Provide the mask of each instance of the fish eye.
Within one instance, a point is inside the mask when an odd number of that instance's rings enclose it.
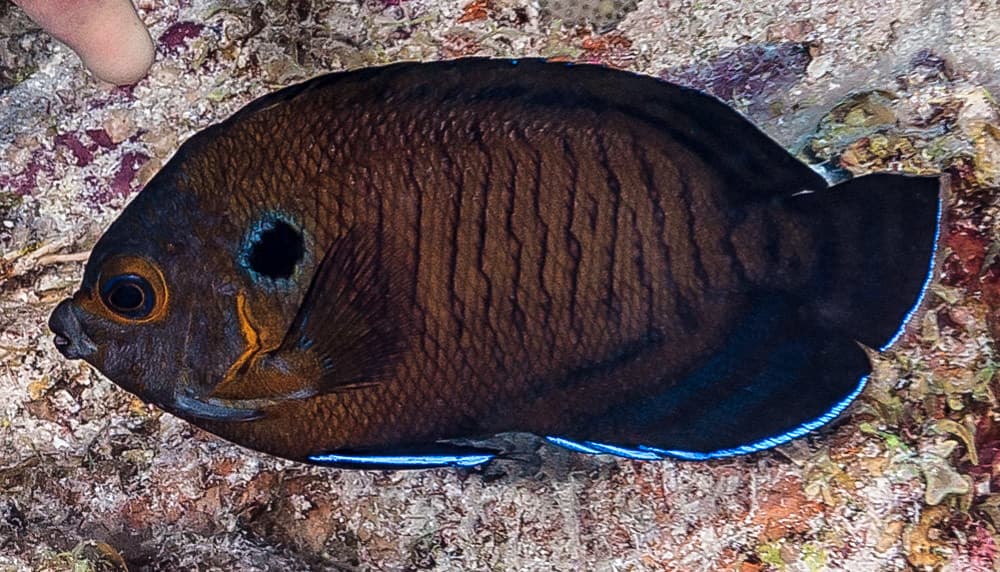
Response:
[[[133,320],[146,318],[151,314],[156,302],[156,297],[153,289],[149,282],[141,276],[132,273],[114,276],[107,280],[101,288],[101,299],[108,308],[120,316]]]
[[[93,304],[88,311],[96,312],[114,320],[130,322],[139,321],[145,322],[159,320],[167,314],[169,303],[169,289],[158,264],[153,260],[138,256],[123,255],[110,258],[103,263],[96,278],[96,287],[87,289],[88,295],[83,305]]]

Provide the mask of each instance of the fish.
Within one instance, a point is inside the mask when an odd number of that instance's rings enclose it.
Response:
[[[935,271],[946,178],[877,172],[832,185],[728,106],[711,96],[652,77],[600,66],[546,61],[467,58],[440,62],[410,62],[332,73],[266,95],[188,139],[99,238],[86,264],[78,292],[55,307],[49,322],[56,348],[67,358],[84,360],[126,391],[231,442],[279,457],[320,465],[359,469],[473,468],[511,455],[496,443],[500,434],[529,433],[572,451],[644,460],[706,460],[761,451],[813,432],[838,417],[864,389],[874,353],[891,347],[917,312]]]

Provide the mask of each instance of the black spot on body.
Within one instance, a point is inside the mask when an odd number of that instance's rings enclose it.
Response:
[[[302,260],[304,253],[304,242],[302,234],[296,229],[287,223],[279,220],[272,223],[270,227],[262,231],[258,240],[251,245],[248,260],[249,265],[252,270],[266,277],[273,279],[286,279],[291,277],[297,264]]]

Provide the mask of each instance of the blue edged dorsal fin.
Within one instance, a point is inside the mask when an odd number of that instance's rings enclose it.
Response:
[[[326,74],[264,96],[245,106],[230,118],[204,132],[218,134],[249,117],[288,105],[313,105],[333,99],[345,108],[390,96],[396,101],[419,107],[435,108],[442,105],[485,104],[492,106],[517,106],[532,113],[563,113],[581,110],[605,114],[616,113],[652,126],[673,139],[727,181],[725,188],[735,204],[767,200],[779,196],[787,196],[804,189],[819,190],[827,187],[827,182],[735,110],[711,95],[641,74],[622,73],[599,65],[553,62],[538,58],[511,60],[487,58],[461,58],[431,63],[401,62],[383,66]],[[198,134],[177,153],[192,153],[206,135]]]

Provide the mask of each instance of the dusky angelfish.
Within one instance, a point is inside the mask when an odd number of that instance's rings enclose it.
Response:
[[[942,207],[940,178],[877,173],[832,186],[734,111],[712,97],[653,78],[600,67],[531,60],[466,59],[439,63],[405,63],[326,75],[260,98],[224,121],[195,134],[132,201],[94,247],[77,294],[57,306],[49,322],[58,348],[67,358],[84,359],[125,390],[230,441],[285,458],[332,466],[386,468],[480,465],[503,453],[467,442],[506,432],[530,432],[576,451],[646,459],[703,459],[754,452],[794,439],[836,418],[861,391],[872,366],[864,348],[885,349],[900,335],[932,276]]]

